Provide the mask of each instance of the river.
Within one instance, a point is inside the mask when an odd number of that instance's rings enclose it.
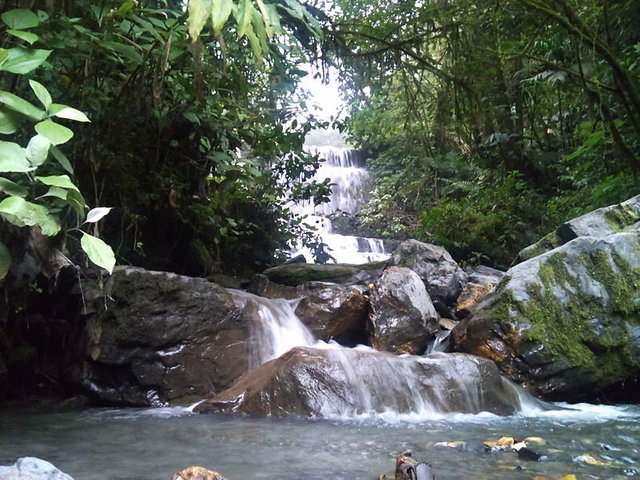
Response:
[[[640,406],[577,405],[574,410],[537,411],[509,417],[487,415],[451,415],[439,418],[415,419],[393,415],[345,420],[263,419],[214,415],[194,415],[183,409],[92,409],[59,411],[24,409],[4,409],[0,414],[0,464],[12,464],[19,456],[35,456],[48,460],[77,480],[165,480],[182,468],[195,464],[218,470],[231,480],[264,479],[278,480],[377,479],[381,473],[393,471],[395,455],[410,448],[417,459],[431,463],[438,479],[560,479],[574,473],[577,479],[619,479],[640,476]],[[501,436],[540,437],[545,444],[529,443],[529,448],[549,458],[537,462],[520,459],[514,451],[488,452],[483,446],[484,441],[498,440]],[[466,445],[455,448],[441,446],[437,443],[461,441]]]

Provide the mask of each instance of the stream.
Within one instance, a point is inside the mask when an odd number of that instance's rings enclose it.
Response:
[[[77,480],[166,480],[175,472],[194,464],[221,471],[229,480],[275,479],[377,479],[380,474],[394,471],[394,456],[410,448],[416,459],[432,463],[437,479],[506,479],[561,478],[574,473],[578,479],[619,479],[640,476],[640,406],[582,405],[574,406],[575,410],[556,410],[505,417],[489,415],[452,415],[431,419],[388,416],[340,420],[260,419],[213,415],[195,415],[182,408],[138,409],[96,409],[57,411],[6,409],[0,412],[0,464],[12,464],[19,456],[35,456],[48,460]],[[543,445],[529,443],[529,448],[549,458],[538,462],[519,459],[514,451],[487,452],[481,443],[503,437],[542,437]],[[467,442],[456,448],[437,446],[439,442]]]

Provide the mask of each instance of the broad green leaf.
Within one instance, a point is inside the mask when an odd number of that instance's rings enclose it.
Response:
[[[12,134],[16,132],[18,127],[19,121],[17,114],[6,107],[2,106],[0,109],[0,133],[5,134]]]
[[[33,91],[44,107],[45,109],[49,109],[52,103],[52,98],[48,91],[43,85],[38,82],[33,80],[29,80],[29,83]]]
[[[96,223],[105,216],[112,210],[112,207],[96,207],[89,211],[86,218],[84,223]]]
[[[259,39],[256,35],[251,25],[246,30],[245,34],[249,41],[252,51],[257,62],[262,65],[263,63],[263,52],[261,43]]]
[[[83,197],[78,191],[72,190],[67,190],[67,201],[70,206],[74,209],[79,218],[83,218],[86,205],[85,199]]]
[[[211,15],[212,13],[213,4],[212,0],[189,0],[188,5],[188,27],[189,35],[194,43],[197,40],[205,24]]]
[[[10,92],[4,91],[0,91],[0,104],[3,104],[7,108],[14,111],[29,117],[30,118],[37,121],[43,119],[45,116],[45,111],[41,110],[22,98],[17,96]]]
[[[61,118],[73,120],[81,122],[90,122],[90,119],[82,112],[74,108],[65,105],[53,103],[49,108],[49,114]]]
[[[280,21],[280,16],[277,11],[277,7],[273,4],[265,4],[265,9],[269,18],[269,22],[272,26],[274,34],[282,33],[282,29]],[[266,24],[266,19],[265,22]]]
[[[9,50],[8,50],[4,48],[0,48],[0,65],[8,58],[9,54]]]
[[[53,197],[61,199],[66,201],[68,197],[68,193],[69,191],[63,188],[52,186],[48,191],[46,194],[42,195],[44,197]]]
[[[17,47],[9,49],[9,56],[4,63],[0,66],[0,70],[22,75],[30,72],[42,64],[48,57],[52,50],[33,49],[29,49],[21,47]]]
[[[101,42],[100,45],[111,51],[123,56],[128,60],[137,65],[141,65],[144,61],[143,57],[135,47],[131,45],[125,45],[125,44],[113,41],[109,41],[107,42]]]
[[[4,279],[9,272],[12,261],[11,256],[9,250],[4,243],[0,242],[0,280]]]
[[[51,186],[55,186],[71,190],[79,191],[79,189],[67,175],[58,175],[56,176],[48,176],[44,177],[40,176],[36,176],[35,179],[46,185]]]
[[[266,33],[269,39],[271,39],[274,33],[273,26],[271,22],[271,16],[263,0],[256,0],[263,20]]]
[[[26,149],[26,157],[32,167],[36,168],[44,163],[47,158],[51,144],[47,138],[39,134],[38,134],[30,139]]]
[[[29,32],[21,30],[8,30],[7,33],[23,40],[31,45],[36,42],[39,38],[35,33]]]
[[[213,5],[211,13],[211,18],[213,30],[216,36],[220,34],[230,15],[233,9],[233,0],[213,0]]]
[[[40,23],[42,23],[48,20],[49,19],[49,15],[46,11],[40,10],[37,11],[37,16]]]
[[[49,119],[47,119],[35,125],[35,130],[40,134],[47,138],[54,146],[65,143],[73,137],[73,131],[61,125],[56,123]]]
[[[100,239],[96,237],[83,232],[83,235],[81,239],[81,246],[91,261],[95,264],[105,269],[111,274],[116,262],[114,253],[110,246]]]
[[[237,24],[237,37],[240,38],[244,36],[252,21],[254,8],[250,0],[240,0],[236,7],[235,12],[235,16]]]
[[[9,195],[24,197],[29,193],[28,188],[22,185],[16,183],[6,178],[0,177],[0,191],[1,191]]]
[[[51,146],[50,151],[55,159],[63,168],[67,172],[72,175],[74,174],[74,170],[69,160],[63,152],[55,146]]]
[[[0,141],[0,172],[4,173],[9,172],[27,172],[33,170],[33,168],[26,157],[25,149],[13,142]]]
[[[38,16],[30,10],[26,9],[13,9],[2,13],[1,17],[3,22],[11,29],[26,29],[36,27],[39,23]]]
[[[49,210],[44,206],[25,201],[22,197],[12,196],[4,199],[0,204],[0,214],[13,224],[20,227],[25,226],[39,226],[43,234],[49,236],[57,235],[61,228],[57,219],[49,213]]]

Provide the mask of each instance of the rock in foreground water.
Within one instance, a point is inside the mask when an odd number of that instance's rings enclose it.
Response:
[[[206,468],[198,466],[192,466],[175,473],[171,478],[171,480],[227,480],[220,473],[206,469]]]
[[[413,413],[426,416],[453,412],[474,413],[486,411],[501,415],[513,414],[520,408],[517,392],[503,380],[493,362],[473,356],[461,354],[436,355],[425,357],[395,355],[363,348],[350,349],[328,347],[323,348],[298,347],[246,374],[234,386],[202,403],[196,410],[203,412],[220,412],[239,413],[260,416],[285,416],[290,414],[314,417],[338,417],[381,412]]]
[[[61,471],[52,464],[44,460],[33,457],[23,457],[18,459],[14,465],[8,466],[0,466],[0,480],[73,480],[73,478]]]

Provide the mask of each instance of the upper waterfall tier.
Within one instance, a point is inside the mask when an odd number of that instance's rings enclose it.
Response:
[[[313,179],[323,181],[327,178],[331,179],[332,193],[328,202],[318,205],[308,202],[297,205],[294,209],[298,213],[306,217],[308,223],[319,229],[319,233],[324,243],[328,245],[331,254],[337,263],[351,263],[355,264],[386,259],[387,257],[382,240],[340,235],[333,232],[331,222],[328,217],[338,214],[352,215],[358,213],[368,200],[370,187],[369,175],[366,169],[366,157],[362,152],[352,149],[327,146],[307,146],[306,151],[311,154],[317,155],[322,162]],[[309,252],[303,252],[308,259],[312,258]]]

